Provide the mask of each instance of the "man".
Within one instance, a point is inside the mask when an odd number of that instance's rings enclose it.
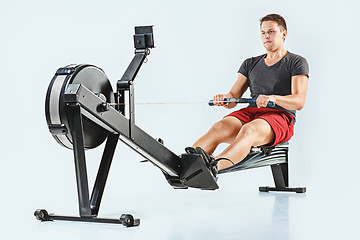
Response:
[[[298,55],[285,51],[284,43],[287,33],[287,27],[284,18],[276,14],[269,14],[260,20],[261,37],[262,43],[266,50],[266,54],[244,60],[238,72],[238,78],[228,94],[217,94],[213,99],[215,105],[230,108],[236,107],[236,103],[225,103],[224,98],[240,98],[249,87],[252,98],[257,98],[256,104],[251,104],[247,107],[234,112],[230,114],[212,126],[210,130],[197,141],[192,148],[187,148],[187,152],[196,152],[202,155],[210,164],[217,166],[214,175],[220,170],[231,166],[243,160],[249,152],[252,146],[273,146],[287,141],[292,137],[296,113],[296,110],[301,110],[305,103],[309,73],[309,68],[306,59]],[[226,143],[230,144],[222,153],[215,158],[211,155],[220,143]],[[270,100],[277,105],[273,108],[265,108]]]

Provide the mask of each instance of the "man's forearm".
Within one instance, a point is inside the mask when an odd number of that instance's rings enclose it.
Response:
[[[293,94],[291,95],[282,96],[278,95],[270,95],[269,97],[269,101],[272,101],[277,105],[289,110],[300,110],[304,107],[305,101],[305,96],[304,96],[297,94]]]

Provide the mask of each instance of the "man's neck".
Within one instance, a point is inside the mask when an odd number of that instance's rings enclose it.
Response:
[[[274,51],[268,51],[267,49],[267,54],[266,58],[269,60],[281,59],[283,57],[287,54],[287,52],[283,46],[282,48],[280,48]]]

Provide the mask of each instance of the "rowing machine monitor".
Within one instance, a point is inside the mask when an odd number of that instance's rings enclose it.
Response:
[[[135,27],[134,44],[135,49],[140,49],[155,48],[154,43],[153,30],[153,26],[137,26],[139,27]]]

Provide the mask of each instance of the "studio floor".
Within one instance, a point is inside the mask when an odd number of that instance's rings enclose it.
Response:
[[[174,239],[292,239],[340,239],[355,239],[357,222],[356,213],[359,209],[355,207],[355,199],[351,200],[351,192],[339,194],[331,193],[331,188],[311,185],[305,194],[279,192],[259,193],[257,186],[262,183],[272,185],[271,173],[269,167],[228,174],[221,175],[218,182],[221,188],[215,191],[203,191],[194,189],[182,190],[175,190],[170,187],[160,173],[149,165],[145,166],[140,164],[149,174],[143,176],[149,179],[143,183],[138,177],[144,173],[133,174],[133,179],[124,172],[124,181],[114,174],[109,177],[109,184],[105,192],[100,211],[99,217],[117,218],[124,213],[131,213],[134,217],[142,219],[139,227],[126,228],[122,225],[93,223],[67,222],[58,221],[50,222],[41,222],[35,219],[33,212],[38,208],[44,208],[53,213],[65,215],[78,215],[75,182],[71,184],[73,177],[64,180],[48,177],[50,173],[43,173],[43,178],[37,187],[21,191],[12,190],[12,198],[5,198],[5,204],[1,221],[3,239],[104,239]],[[348,199],[348,205],[343,205],[344,199]]]
[[[126,205],[133,207],[132,214],[136,217],[141,217],[141,226],[132,228],[125,228],[120,225],[113,225],[82,223],[60,222],[33,222],[38,239],[45,239],[50,236],[57,239],[112,239],[116,237],[131,239],[146,239],[150,236],[154,239],[290,239],[297,231],[301,231],[300,226],[301,208],[306,200],[306,195],[274,193],[258,193],[254,191],[241,194],[225,193],[214,196],[210,194],[188,194],[184,197],[166,196],[154,196],[135,199],[127,199],[122,203],[134,202]],[[107,210],[105,215],[116,218],[123,212]],[[116,209],[116,203],[112,206]]]

